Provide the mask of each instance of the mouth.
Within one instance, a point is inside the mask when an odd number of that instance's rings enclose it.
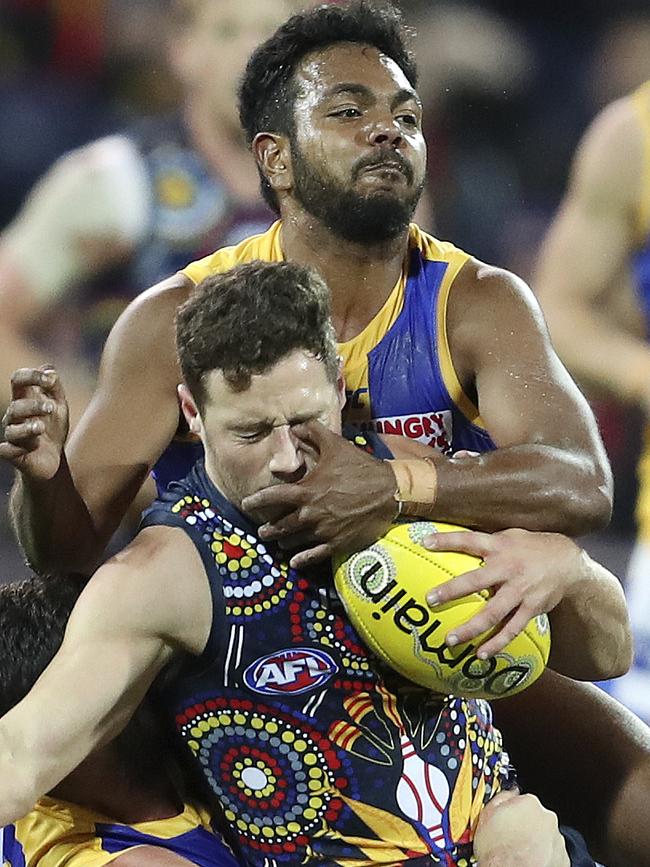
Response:
[[[409,166],[402,162],[397,160],[386,160],[374,163],[362,167],[359,172],[359,175],[373,174],[387,180],[394,180],[398,177],[405,180],[410,184],[412,177],[412,172]]]
[[[362,169],[362,173],[377,172],[396,172],[406,176],[406,171],[404,166],[397,162],[387,162],[377,163],[367,166]]]

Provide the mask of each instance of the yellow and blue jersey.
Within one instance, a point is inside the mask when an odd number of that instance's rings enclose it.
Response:
[[[237,867],[237,862],[219,835],[213,830],[207,812],[186,804],[183,812],[170,818],[128,825],[117,823],[92,811],[73,804],[46,797],[38,802],[30,813],[19,821],[0,830],[0,862],[3,867],[101,867],[113,861],[120,855],[139,846],[156,846],[178,854],[199,867]]]
[[[380,311],[356,337],[338,346],[343,359],[348,398],[343,417],[345,425],[386,434],[397,434],[416,439],[443,453],[466,449],[482,452],[494,447],[475,406],[463,390],[455,371],[447,339],[446,322],[447,303],[455,279],[470,257],[452,244],[436,240],[412,224],[409,231],[408,250],[400,277]],[[222,249],[188,266],[183,272],[195,285],[207,277],[252,260],[284,261],[281,245],[281,222],[277,222],[266,232],[247,239],[238,245]],[[183,478],[199,453],[185,444],[175,444],[157,467],[156,473],[159,489],[164,490],[168,481]]]
[[[650,80],[637,89],[631,97],[643,135],[643,165],[637,211],[637,248],[632,260],[632,268],[637,295],[646,325],[646,332],[650,340]],[[639,476],[640,488],[637,506],[637,519],[640,537],[646,541],[650,541],[650,427],[645,431],[645,443],[639,465]]]
[[[408,254],[402,274],[382,309],[355,338],[338,346],[343,359],[348,398],[344,413],[344,423],[364,429],[371,429],[384,434],[395,434],[415,439],[443,453],[466,449],[482,452],[494,447],[475,406],[464,392],[454,369],[446,332],[446,311],[452,284],[470,256],[451,244],[436,240],[411,224]]]

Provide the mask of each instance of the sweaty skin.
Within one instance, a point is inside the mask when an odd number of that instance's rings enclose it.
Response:
[[[489,529],[513,525],[574,533],[604,525],[611,507],[611,478],[592,415],[554,355],[540,315],[530,292],[513,276],[470,259],[451,292],[448,327],[453,361],[464,389],[475,398],[499,449],[471,464],[447,458],[440,460],[438,502],[432,511],[436,516]],[[37,478],[26,478],[16,500],[16,521],[29,555],[38,565],[89,562],[97,556],[147,472],[174,433],[178,416],[176,385],[180,379],[173,352],[172,325],[174,312],[192,287],[183,276],[175,276],[136,300],[115,327],[106,347],[98,389],[67,450],[69,467],[58,462]],[[371,48],[339,44],[322,53],[318,83],[323,99],[316,117],[301,109],[296,116],[301,145],[308,156],[325,158],[347,181],[357,159],[399,151],[416,173],[424,162],[421,130],[404,129],[400,109],[391,109],[394,97],[403,90],[403,78]],[[283,249],[286,257],[318,267],[332,290],[334,321],[341,338],[358,333],[381,307],[395,283],[404,259],[406,235],[388,244],[363,245],[342,241],[306,213],[292,195],[292,160],[288,141],[282,136],[261,133],[255,143],[255,156],[280,199],[283,219]],[[26,415],[44,426],[33,431],[21,413],[12,414],[6,436],[12,440],[0,453],[21,464],[27,474],[36,462],[40,439],[47,441],[51,420],[42,414],[42,375],[33,372],[22,377],[15,396],[26,397],[35,382],[36,413]],[[331,109],[351,109],[343,115],[327,115],[327,90],[337,82],[361,81],[374,94],[371,103],[362,103],[350,93]],[[350,469],[349,513],[367,500],[367,492]],[[585,740],[592,730],[591,696],[576,688],[585,708],[574,724],[586,723]],[[558,707],[558,720],[546,701],[537,709],[551,729],[568,723]],[[404,192],[404,180],[387,171],[381,181]],[[571,782],[577,801],[589,778]],[[307,57],[296,74],[305,77],[311,58]],[[319,145],[309,129],[322,133]],[[650,755],[640,749],[642,762]]]
[[[453,285],[447,324],[452,359],[465,392],[474,397],[498,449],[470,464],[441,457],[437,498],[431,516],[491,530],[517,525],[539,530],[558,530],[574,534],[601,526],[610,515],[611,477],[592,414],[553,352],[542,319],[528,288],[514,276],[470,259]],[[171,338],[174,312],[191,287],[185,276],[175,276],[136,299],[117,323],[106,345],[97,391],[67,450],[72,481],[63,465],[58,474],[26,483],[27,503],[16,502],[17,529],[35,566],[85,565],[97,557],[150,468],[173,435],[177,420],[176,385],[180,379]],[[415,185],[423,174],[425,153],[416,97],[400,69],[373,49],[344,43],[306,57],[296,72],[301,94],[316,90],[318,97],[296,106],[297,132],[304,158],[321,159],[344,184],[359,159],[397,152],[410,164]],[[287,259],[317,265],[330,285],[336,331],[343,339],[362,330],[385,301],[402,269],[406,247],[406,230],[393,240],[379,244],[344,242],[306,211],[292,193],[292,156],[287,139],[276,134],[260,133],[253,144],[258,161],[278,196],[283,217],[282,246]],[[409,195],[408,185],[401,173],[364,173],[352,182],[359,188],[386,183],[400,195]],[[349,511],[352,515],[368,494],[350,470]],[[350,543],[334,534],[320,550],[320,556]],[[363,92],[335,90],[340,82],[362,82]],[[61,520],[63,502],[76,521]],[[387,474],[384,481],[387,496],[393,483]]]

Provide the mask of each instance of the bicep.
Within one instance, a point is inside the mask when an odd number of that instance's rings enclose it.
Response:
[[[554,221],[541,248],[535,287],[546,308],[551,311],[594,301],[603,292],[615,287],[615,280],[620,277],[637,240],[638,204],[643,155],[642,133],[633,107],[629,100],[623,100],[610,106],[598,116],[581,141],[572,164],[567,192]]]
[[[173,317],[177,306],[174,295],[171,303],[157,292],[148,297],[140,296],[119,320],[110,335],[102,359],[97,389],[86,411],[73,432],[66,452],[76,487],[83,498],[100,533],[112,532],[122,518],[150,469],[175,434],[179,417],[177,389],[180,378],[174,347]]]
[[[72,612],[61,648],[25,698],[2,719],[1,726],[5,741],[10,744],[16,767],[31,778],[38,797],[50,790],[96,748],[116,736],[127,723],[156,675],[171,656],[170,646],[156,630],[138,622],[141,611],[148,610],[142,618],[151,617],[150,608],[135,605],[135,590],[128,590],[127,575],[119,576],[119,567],[105,566],[86,587]]]
[[[480,414],[495,443],[500,447],[524,444],[537,444],[573,448],[601,455],[602,447],[593,415],[584,398],[555,353],[540,309],[529,288],[521,281],[511,275],[494,276],[493,286],[486,292],[492,297],[488,305],[479,307],[480,327],[473,332],[481,338],[473,340],[474,378]]]

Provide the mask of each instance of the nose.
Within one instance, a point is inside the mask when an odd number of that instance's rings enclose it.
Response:
[[[392,117],[383,120],[377,121],[370,130],[369,137],[371,144],[378,146],[386,146],[396,148],[400,146],[404,140],[398,125]]]
[[[288,425],[277,426],[273,433],[274,441],[272,455],[269,464],[270,471],[276,475],[283,476],[297,474],[304,466],[304,456],[297,440],[292,433]]]

